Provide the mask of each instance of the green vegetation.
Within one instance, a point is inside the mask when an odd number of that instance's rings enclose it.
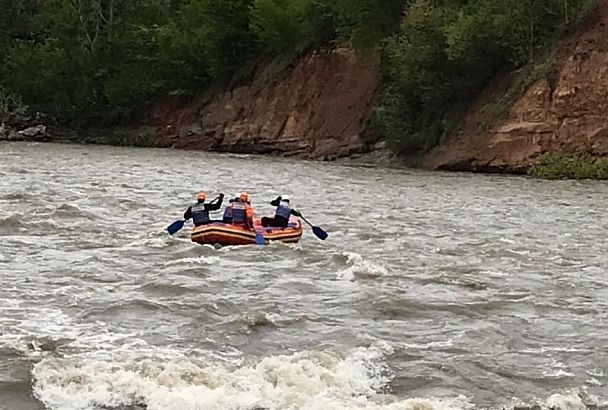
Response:
[[[193,93],[227,77],[256,54],[256,41],[250,29],[250,0],[201,0],[193,1],[133,0],[0,0],[0,86],[20,96],[34,109],[43,110],[61,119],[80,124],[93,122],[110,124],[131,121],[145,103],[158,96]]]
[[[0,88],[0,124],[8,119],[11,114],[24,115],[29,107],[23,104],[20,97],[8,92],[1,87]]]
[[[541,178],[554,179],[599,179],[603,180],[608,179],[608,158],[596,158],[587,153],[582,152],[571,155],[550,152],[542,156],[538,164],[529,171],[530,175]]]
[[[534,0],[413,0],[408,6],[399,31],[386,41],[384,49],[386,55],[389,85],[384,102],[378,109],[374,121],[380,134],[386,137],[395,151],[407,153],[426,149],[434,145],[451,130],[470,105],[471,101],[497,73],[513,71],[532,63],[544,54],[546,48],[562,35],[569,28],[578,23],[589,7],[590,1]]]
[[[546,55],[545,50],[585,15],[594,0],[189,0],[0,0],[0,109],[9,96],[13,102],[21,99],[33,109],[45,111],[63,121],[78,125],[96,124],[113,125],[134,122],[144,106],[160,96],[173,95],[192,95],[228,80],[258,58],[277,58],[283,62],[313,48],[347,44],[363,52],[381,48],[387,85],[385,95],[375,112],[369,130],[384,139],[399,153],[412,153],[432,147],[458,122],[472,100],[497,73],[520,69]]]
[[[527,89],[537,81],[543,79],[547,79],[552,83],[556,82],[554,78],[556,74],[555,67],[555,49],[551,47],[545,55],[535,59],[530,63],[515,71],[509,89],[497,100],[485,106],[483,115],[478,119],[477,126],[477,132],[482,133],[488,130],[498,122],[509,110],[518,99],[525,93]]]

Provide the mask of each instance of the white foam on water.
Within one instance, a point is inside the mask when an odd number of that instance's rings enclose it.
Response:
[[[348,280],[352,281],[355,280],[355,275],[378,276],[383,276],[388,274],[388,269],[378,262],[371,261],[366,259],[360,254],[352,252],[344,252],[343,255],[346,256],[349,267],[336,273],[336,278],[342,280]]]
[[[444,349],[446,349],[454,346],[454,343],[452,339],[440,341],[434,341],[426,343],[404,343],[399,346],[407,349],[418,350]]]
[[[562,369],[556,369],[558,370],[544,371],[543,372],[543,376],[549,378],[557,378],[572,377],[576,376],[573,373],[566,371]]]
[[[559,361],[552,357],[551,369],[543,370],[543,376],[550,378],[574,377],[575,375],[569,371],[568,367],[563,363]]]
[[[538,348],[528,348],[520,350],[522,353],[531,354],[539,354],[543,355],[549,353],[587,353],[593,351],[589,348],[567,347],[569,346],[563,347],[548,347],[542,346]]]
[[[583,402],[580,396],[576,394],[558,394],[551,395],[547,400],[546,405],[549,409],[562,410],[584,410],[588,408]]]
[[[132,242],[127,243],[121,246],[123,249],[127,249],[134,248],[140,249],[143,247],[158,249],[162,249],[167,247],[173,239],[169,236],[164,236],[164,234],[157,235],[156,234],[152,235],[148,235],[148,237],[138,239]]]
[[[9,348],[27,355],[39,356],[39,352],[30,348],[40,340],[69,340],[69,349],[82,352],[90,351],[93,345],[98,356],[105,353],[108,357],[114,352],[127,352],[136,351],[142,354],[152,354],[159,357],[175,357],[176,353],[171,347],[161,348],[151,346],[134,333],[110,331],[107,324],[99,321],[86,323],[77,322],[70,316],[59,309],[49,308],[34,308],[22,307],[20,301],[4,299],[0,306],[0,347]],[[15,316],[16,311],[19,315]]]
[[[588,394],[584,387],[579,389],[570,389],[555,393],[543,400],[534,400],[533,402],[527,403],[519,399],[513,399],[509,406],[502,406],[501,409],[532,408],[538,408],[542,410],[586,410],[592,408],[605,408],[608,404],[608,402],[602,400],[596,396]]]
[[[201,264],[212,265],[221,264],[222,258],[218,256],[206,256],[202,255],[199,257],[189,257],[178,259],[168,261],[163,265],[167,266],[187,264]]]
[[[28,343],[40,338],[66,338],[70,339],[77,338],[79,334],[78,328],[74,326],[71,319],[60,310],[50,308],[34,309],[22,308],[19,300],[13,302],[5,306],[0,306],[0,329],[4,330],[0,333],[0,346],[11,348],[18,351],[29,352]],[[19,313],[19,316],[15,316],[15,312]]]
[[[601,369],[600,369],[594,368],[596,369],[587,370],[586,373],[591,376],[598,377],[603,377],[604,375],[604,371]]]
[[[111,407],[141,405],[150,410],[239,409],[252,409],[257,407],[275,409],[345,410],[349,409],[386,410],[443,410],[469,408],[467,400],[462,397],[450,400],[412,399],[399,400],[382,392],[390,380],[383,361],[386,351],[384,346],[374,346],[367,348],[357,348],[344,355],[335,352],[319,351],[300,352],[288,355],[266,357],[255,363],[235,366],[207,358],[176,358],[167,360],[131,355],[119,354],[109,360],[101,360],[91,356],[77,356],[62,358],[44,358],[33,369],[35,395],[50,409],[77,410],[100,406]]]

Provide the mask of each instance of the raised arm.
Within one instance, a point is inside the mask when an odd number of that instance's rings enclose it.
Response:
[[[184,216],[184,220],[188,220],[192,217],[192,213],[191,208],[192,208],[191,206],[185,211]]]
[[[220,209],[222,205],[224,196],[223,194],[220,194],[216,199],[211,202],[207,204],[205,204],[205,209],[208,211],[215,211]]]
[[[276,206],[274,207],[278,206],[282,198],[280,196],[278,197],[274,200],[270,202],[271,207],[272,206]]]

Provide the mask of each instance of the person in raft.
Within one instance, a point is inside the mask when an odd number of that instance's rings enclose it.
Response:
[[[229,199],[229,205],[227,205],[224,209],[224,211],[222,221],[223,222],[227,224],[232,224],[233,219],[232,216],[232,203],[240,201],[240,197],[239,199],[240,194],[236,194],[233,198]]]
[[[230,224],[232,223],[232,203],[236,201],[238,199],[234,198],[233,198],[229,200],[229,204],[224,208],[224,211],[222,221],[223,223]]]
[[[290,199],[288,195],[283,195],[278,197],[274,200],[270,202],[270,205],[275,206],[276,208],[274,217],[263,217],[261,220],[262,226],[267,227],[282,227],[284,228],[288,226],[290,216],[292,215],[300,217],[301,213],[293,209],[290,204]]]
[[[197,195],[197,203],[189,207],[184,214],[184,219],[187,220],[192,218],[196,227],[214,222],[210,218],[209,212],[219,210],[223,202],[224,194],[220,193],[218,197],[209,203],[205,203],[206,197],[206,193],[201,191]]]
[[[242,192],[237,199],[231,200],[224,213],[223,222],[238,225],[242,225],[246,228],[251,229],[253,228],[253,221],[254,211],[250,201],[250,197],[248,193]]]

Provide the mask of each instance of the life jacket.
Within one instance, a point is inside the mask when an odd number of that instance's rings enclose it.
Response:
[[[191,209],[193,221],[196,227],[197,226],[209,223],[210,220],[209,211],[205,209],[205,203],[197,203],[192,205]]]
[[[232,223],[237,224],[243,224],[247,221],[246,207],[246,203],[238,201],[236,201],[231,204],[232,219]]]
[[[289,220],[291,213],[292,209],[287,202],[283,201],[281,201],[277,207],[275,213],[275,217],[280,217]]]
[[[226,222],[231,222],[233,213],[232,212],[232,204],[230,204],[226,206],[224,210],[223,219]]]

